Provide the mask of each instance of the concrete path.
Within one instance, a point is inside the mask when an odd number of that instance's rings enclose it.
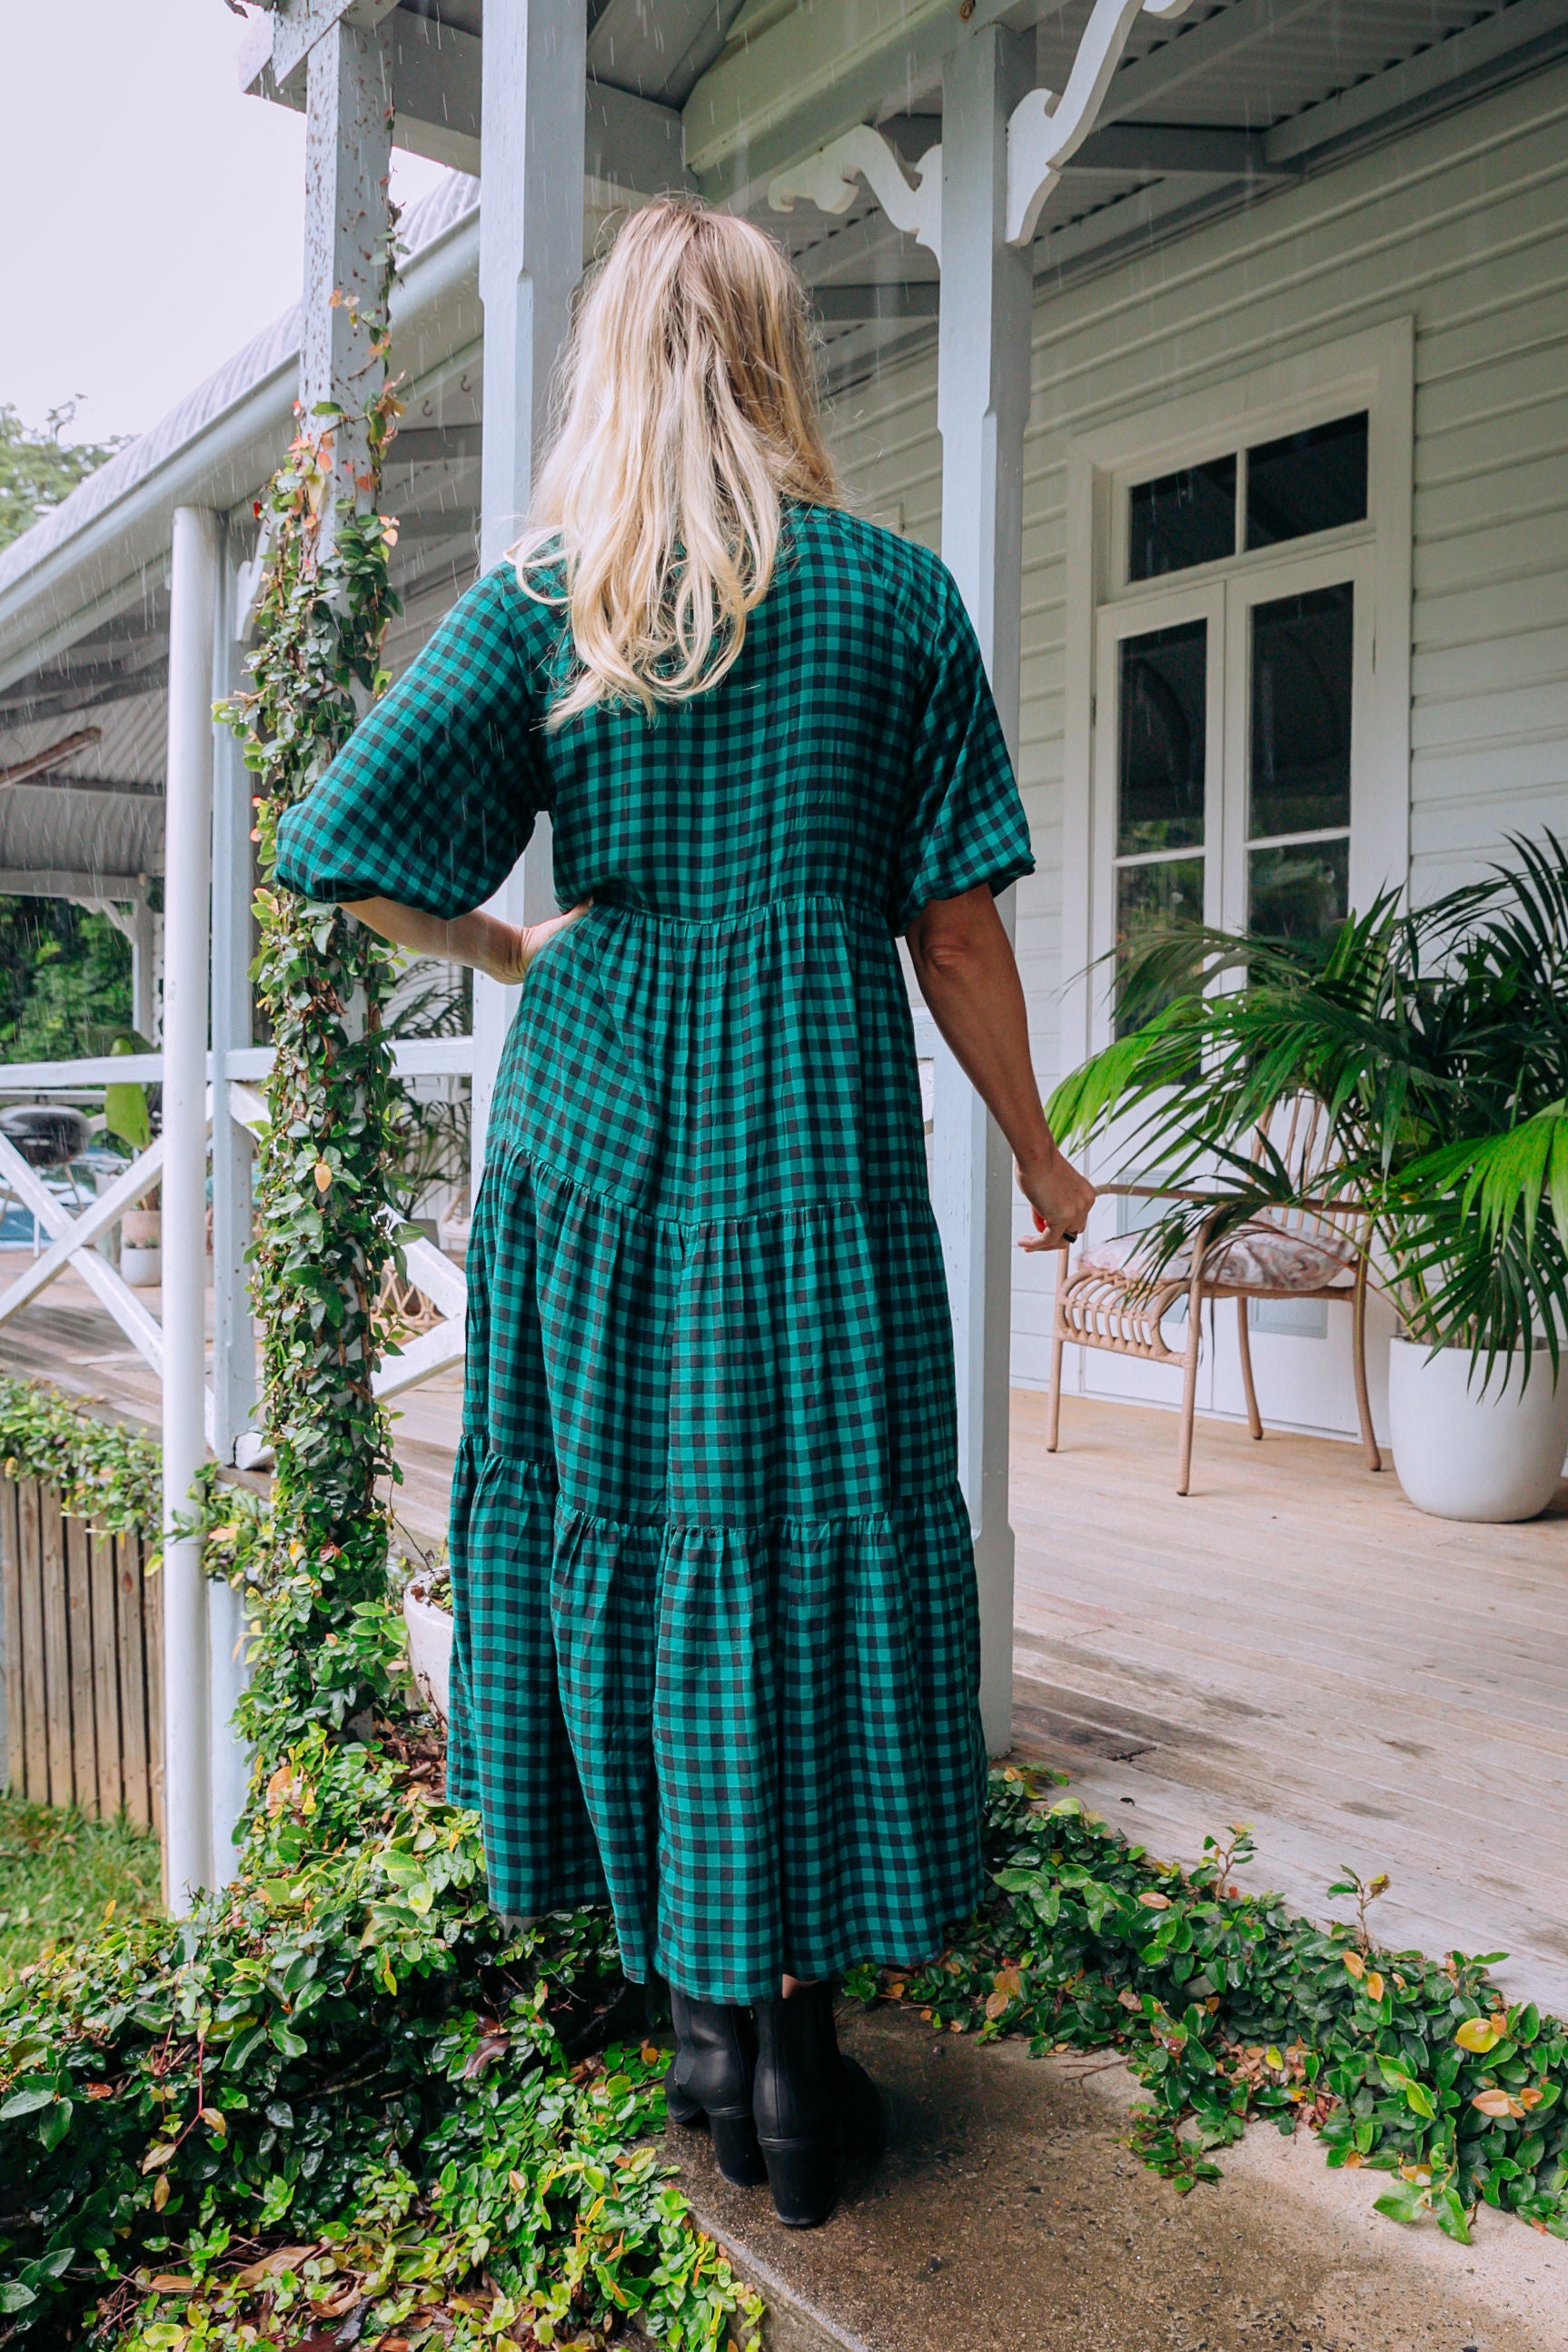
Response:
[[[845,2038],[888,2094],[894,2148],[877,2174],[856,2185],[829,2225],[815,2232],[784,2231],[773,2215],[766,2190],[733,2190],[718,2179],[705,2137],[672,2129],[672,2147],[703,2222],[769,2296],[772,2352],[1568,2352],[1568,2246],[1488,2211],[1468,2250],[1428,2229],[1405,2230],[1372,2210],[1384,2176],[1328,2171],[1317,2146],[1258,2126],[1224,2158],[1225,2180],[1182,2198],[1142,2167],[1125,2145],[1126,2111],[1138,2091],[1123,2069],[1099,2062],[1030,2061],[1021,2044],[982,2046],[882,2010],[847,2026]]]

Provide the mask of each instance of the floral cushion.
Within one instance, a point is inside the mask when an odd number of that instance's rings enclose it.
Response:
[[[1233,1229],[1207,1253],[1204,1269],[1205,1281],[1237,1287],[1297,1292],[1352,1286],[1357,1248],[1352,1237],[1325,1220],[1312,1220],[1304,1227],[1286,1228],[1261,1214]],[[1076,1272],[1133,1282],[1144,1276],[1153,1255],[1148,1234],[1140,1232],[1092,1243],[1079,1254]],[[1184,1244],[1159,1272],[1161,1280],[1185,1280],[1192,1271],[1192,1249]]]

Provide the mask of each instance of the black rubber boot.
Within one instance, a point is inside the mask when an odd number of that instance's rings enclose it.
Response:
[[[768,2177],[757,2139],[752,2110],[752,2086],[758,2041],[750,2013],[745,2008],[689,1999],[672,1986],[669,1998],[679,2049],[664,2078],[668,2109],[674,2122],[694,2125],[707,2118],[721,2174],[734,2185],[756,2186]]]
[[[789,2227],[813,2227],[826,2220],[837,2200],[840,2157],[861,2162],[881,2152],[880,2101],[868,2076],[839,2053],[834,2022],[832,1986],[826,1980],[754,2006],[760,2049],[753,2086],[753,2105],[758,2138],[779,2218]]]

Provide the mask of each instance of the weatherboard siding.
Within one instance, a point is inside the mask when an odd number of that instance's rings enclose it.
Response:
[[[1407,315],[1416,324],[1410,884],[1419,898],[1475,873],[1513,828],[1568,827],[1568,68],[1558,66],[1345,164],[1037,301],[1032,421],[1026,451],[1023,701],[1019,768],[1040,870],[1018,889],[1018,942],[1042,1078],[1058,1076],[1063,890],[1086,887],[1061,873],[1064,737],[1066,460],[1071,436]],[[836,438],[858,505],[940,546],[940,448],[935,429],[935,354],[928,353],[843,396],[835,414]],[[1039,1261],[1021,1262],[1015,1290],[1015,1376],[1026,1386],[1046,1381],[1050,1276]]]

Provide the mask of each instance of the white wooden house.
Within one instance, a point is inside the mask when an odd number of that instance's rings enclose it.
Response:
[[[1568,827],[1568,0],[294,0],[252,9],[239,69],[259,99],[307,108],[310,151],[306,300],[0,557],[0,884],[121,905],[147,969],[146,877],[165,874],[164,1077],[171,1109],[165,1200],[201,1181],[209,806],[218,1317],[211,1434],[220,1454],[244,1441],[252,1405],[237,1258],[246,1138],[223,1115],[224,1087],[256,1076],[244,980],[248,825],[243,772],[205,711],[237,672],[256,491],[287,444],[297,388],[329,390],[351,360],[330,295],[365,270],[387,136],[454,169],[406,221],[393,351],[408,398],[382,503],[400,516],[398,661],[514,532],[572,290],[605,218],[658,188],[690,186],[768,225],[799,259],[819,309],[834,439],[863,511],[942,549],[972,607],[1020,765],[1039,870],[1013,895],[1040,1073],[1047,1084],[1110,1033],[1104,985],[1083,977],[1125,927],[1173,903],[1237,924],[1265,904],[1300,924],[1322,920],[1391,884],[1426,895],[1478,870],[1512,828]],[[1053,1262],[1018,1256],[1006,1157],[926,1027],[934,1072],[933,1191],[943,1228],[959,1343],[963,1457],[985,1594],[988,1723],[1005,1739],[1012,1616],[1006,1386],[1045,1381]],[[1262,1305],[1253,1346],[1273,1422],[1348,1435],[1355,1427],[1343,1317]],[[171,1480],[201,1444],[200,1265],[165,1302]],[[509,1005],[481,982],[470,1054],[479,1129]],[[1105,1392],[1174,1398],[1174,1375],[1092,1357],[1075,1377]],[[1223,1328],[1203,1370],[1207,1410],[1240,1409],[1234,1342]],[[550,904],[547,844],[502,894],[514,909]],[[194,1676],[202,1643],[170,1606]]]

